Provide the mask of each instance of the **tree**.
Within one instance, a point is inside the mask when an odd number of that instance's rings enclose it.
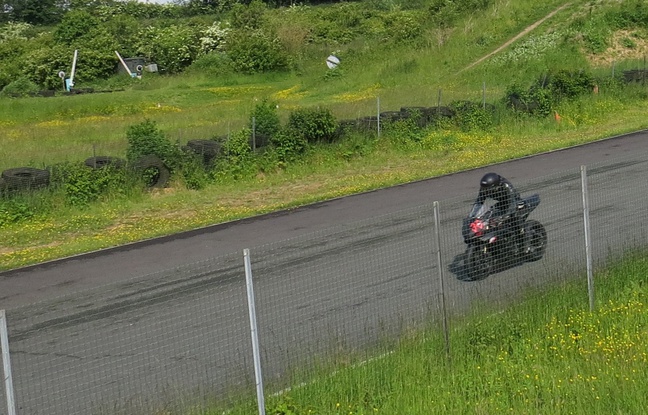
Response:
[[[58,23],[63,15],[64,11],[65,0],[6,0],[2,3],[4,13],[1,15],[4,21],[24,22],[35,25],[48,25]]]

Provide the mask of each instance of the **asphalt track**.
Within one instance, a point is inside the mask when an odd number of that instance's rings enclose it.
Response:
[[[399,330],[403,319],[422,320],[427,313],[439,310],[439,287],[433,276],[439,272],[433,249],[431,202],[439,200],[442,214],[441,234],[448,308],[462,310],[478,299],[506,300],[523,287],[542,284],[571,267],[581,268],[583,229],[579,166],[592,166],[594,183],[605,192],[593,193],[593,218],[606,225],[594,230],[595,240],[606,240],[594,248],[600,254],[620,245],[643,210],[639,203],[624,203],[624,198],[633,198],[631,188],[646,188],[648,133],[641,132],[491,166],[342,198],[285,211],[0,273],[0,307],[7,310],[17,398],[22,414],[88,414],[99,406],[117,408],[116,401],[146,407],[146,396],[168,395],[166,388],[194,390],[208,387],[213,391],[250,380],[250,347],[245,285],[241,282],[243,249],[251,248],[255,273],[261,338],[266,376],[279,376],[288,366],[324,349],[327,337],[343,338],[346,346],[361,346],[379,335],[378,329]],[[543,201],[533,216],[546,226],[550,237],[549,248],[543,261],[512,268],[473,285],[461,281],[460,259],[463,248],[456,227],[468,209],[481,175],[494,170],[510,179],[523,193],[540,192]],[[396,314],[401,323],[389,323]]]

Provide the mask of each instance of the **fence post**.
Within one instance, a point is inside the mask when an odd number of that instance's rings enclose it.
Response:
[[[380,112],[380,99],[381,98],[377,97],[377,137],[380,138],[381,134]]]
[[[581,169],[582,195],[583,201],[584,228],[585,234],[586,262],[588,287],[589,305],[590,311],[594,311],[594,287],[592,263],[592,257],[590,225],[590,219],[589,215],[590,211],[589,202],[589,198],[586,166],[582,164]]]
[[[256,122],[255,117],[252,117],[252,143],[251,147],[253,152],[256,152]]]
[[[16,415],[15,403],[11,369],[9,348],[7,324],[6,321],[6,314],[5,310],[0,310],[0,347],[2,352],[2,356],[4,375],[4,380],[8,415]]]
[[[442,319],[445,343],[446,357],[450,357],[449,332],[447,318],[447,312],[445,300],[444,283],[443,264],[441,255],[440,228],[439,203],[436,200],[433,204],[434,214],[435,241],[436,245],[437,261],[438,266],[440,297],[442,312]]]
[[[246,281],[249,314],[253,352],[257,396],[259,415],[265,415],[265,407],[263,385],[260,356],[260,351],[257,326],[255,304],[251,266],[249,249],[245,248],[244,251],[244,258]]]

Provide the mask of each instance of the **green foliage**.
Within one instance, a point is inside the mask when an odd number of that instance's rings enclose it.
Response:
[[[124,169],[120,169],[109,166],[94,169],[78,163],[63,163],[56,166],[52,173],[52,184],[63,189],[65,197],[66,204],[77,207],[88,206],[89,204],[98,200],[108,192],[121,193],[127,182],[126,174]]]
[[[239,180],[257,173],[258,171],[254,162],[254,158],[250,144],[251,130],[244,128],[229,136],[223,144],[223,156],[218,159],[215,170],[217,179],[222,180]]]
[[[54,31],[54,37],[57,42],[64,44],[71,44],[77,40],[86,36],[95,30],[100,24],[99,20],[86,11],[82,10],[72,10],[65,14],[65,15],[60,23],[56,27]]]
[[[455,114],[453,118],[454,123],[463,131],[486,130],[493,126],[494,122],[493,117],[493,109],[471,101],[454,101],[448,106],[453,110]]]
[[[0,13],[0,22],[4,21],[13,22],[21,22],[36,25],[49,25],[57,23],[65,12],[59,0],[5,0],[2,5],[3,7],[3,13]]]
[[[648,27],[648,4],[643,0],[625,0],[620,2],[611,10],[606,13],[606,18],[613,23],[613,27],[619,29],[625,29],[644,28]]]
[[[219,52],[209,52],[211,53],[201,55],[195,59],[192,63],[185,71],[189,74],[200,74],[214,76],[219,76],[233,74],[234,72],[233,63],[227,54]]]
[[[554,102],[550,90],[546,87],[546,83],[543,81],[533,85],[527,89],[517,83],[512,84],[507,87],[504,97],[502,99],[505,107],[519,113],[526,113],[537,116],[546,116],[550,114]]]
[[[423,129],[418,125],[420,125],[418,121],[421,115],[418,111],[407,118],[384,124],[384,134],[391,143],[398,149],[410,149],[420,144],[424,137]]]
[[[305,152],[308,147],[308,143],[304,135],[294,128],[288,126],[281,129],[271,136],[271,140],[270,141],[281,164],[296,160],[299,156]]]
[[[177,155],[176,147],[168,140],[162,131],[160,131],[155,122],[147,119],[141,123],[130,126],[127,131],[126,136],[128,143],[126,155],[129,162],[134,162],[146,155],[156,155],[168,165],[173,164],[174,160]]]
[[[574,98],[581,95],[591,93],[594,87],[595,83],[593,76],[585,71],[579,70],[577,71],[563,70],[550,72],[548,76],[548,87],[554,97],[554,100],[558,101],[564,98],[567,99]]]
[[[142,32],[136,48],[138,54],[157,64],[161,71],[167,73],[178,73],[189,66],[198,55],[200,46],[200,35],[203,28],[178,24],[165,27],[157,27],[149,26]]]
[[[242,30],[256,30],[261,29],[264,23],[264,18],[267,8],[266,4],[259,0],[252,0],[249,4],[237,3],[233,5],[230,14],[230,23],[232,28]]]
[[[206,163],[203,155],[197,153],[191,149],[185,148],[185,151],[178,152],[176,173],[180,181],[187,189],[196,190],[202,189],[210,183],[210,172],[207,170],[213,167],[213,159]]]
[[[277,104],[265,98],[258,102],[255,106],[250,117],[250,128],[252,128],[252,122],[254,121],[255,132],[256,136],[261,135],[271,138],[281,129],[281,122],[277,110]]]
[[[332,112],[327,108],[299,108],[291,112],[288,119],[288,127],[294,131],[299,133],[309,143],[333,141],[336,136],[337,126],[337,122]]]
[[[41,48],[29,52],[25,57],[24,65],[22,69],[22,74],[27,77],[33,82],[46,89],[58,89],[62,88],[62,81],[57,74],[61,71],[69,72],[70,64],[73,57],[73,50],[61,45],[49,45],[45,44]]]
[[[226,50],[229,57],[235,70],[242,73],[249,74],[259,73],[274,70],[282,70],[288,68],[288,57],[280,41],[276,38],[271,36],[260,30],[251,31],[246,29],[239,29],[230,31],[227,39]]]
[[[3,96],[17,97],[28,96],[33,94],[39,91],[38,85],[33,82],[25,77],[21,77],[11,82],[3,88],[1,92]]]
[[[36,214],[34,206],[31,205],[27,199],[20,197],[12,197],[8,198],[0,198],[0,228],[13,224],[32,219]]]

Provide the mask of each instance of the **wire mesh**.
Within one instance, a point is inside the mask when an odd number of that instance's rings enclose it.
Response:
[[[360,361],[377,353],[404,332],[422,324],[432,315],[437,315],[436,265],[431,243],[433,236],[432,206],[428,205],[380,217],[253,249],[251,253],[263,363],[264,377],[274,388],[296,384],[318,367],[318,362],[325,361],[332,363],[340,356],[347,363]]]
[[[448,264],[445,281],[445,294],[449,313],[455,315],[471,312],[475,304],[487,303],[491,309],[501,308],[525,294],[531,289],[540,287],[544,284],[566,278],[571,274],[577,275],[584,270],[584,230],[582,216],[582,194],[580,190],[580,171],[570,170],[542,177],[532,181],[515,183],[522,200],[535,205],[535,195],[539,196],[539,202],[534,209],[515,212],[526,218],[518,225],[522,232],[517,240],[513,234],[511,222],[502,221],[496,216],[492,217],[499,223],[492,225],[490,214],[470,216],[476,198],[480,178],[476,178],[476,189],[474,194],[440,202],[441,216],[441,244],[443,263]],[[485,221],[477,225],[471,222],[479,220]]]
[[[424,327],[440,327],[441,304],[452,317],[470,312],[485,304],[497,311],[531,291],[540,292],[548,285],[582,278],[584,305],[586,261],[583,192],[580,169],[569,169],[523,181],[512,180],[524,200],[533,206],[537,193],[540,202],[528,212],[525,223],[543,227],[547,240],[538,257],[530,257],[525,248],[530,227],[523,227],[522,248],[512,252],[505,233],[478,240],[492,262],[488,272],[477,279],[466,267],[469,249],[463,234],[464,222],[477,195],[479,177],[475,177],[475,193],[439,201],[440,225],[436,233],[432,203],[374,218],[335,227],[250,249],[263,373],[268,393],[293,386],[339,364],[357,363],[388,352],[405,333]],[[235,253],[9,311],[8,320],[15,393],[21,414],[137,414],[178,407],[222,397],[233,388],[253,393],[253,361],[242,253]],[[648,184],[644,179],[648,164],[643,154],[633,154],[587,167],[593,264],[599,268],[628,250],[647,246],[648,236],[641,225],[646,218],[642,202]],[[501,242],[503,246],[492,250],[488,245]]]
[[[17,401],[23,414],[120,414],[147,413],[194,403],[198,400],[225,393],[234,388],[245,388],[251,373],[251,355],[245,296],[244,272],[240,255],[229,255],[62,298],[9,311],[11,350]]]

